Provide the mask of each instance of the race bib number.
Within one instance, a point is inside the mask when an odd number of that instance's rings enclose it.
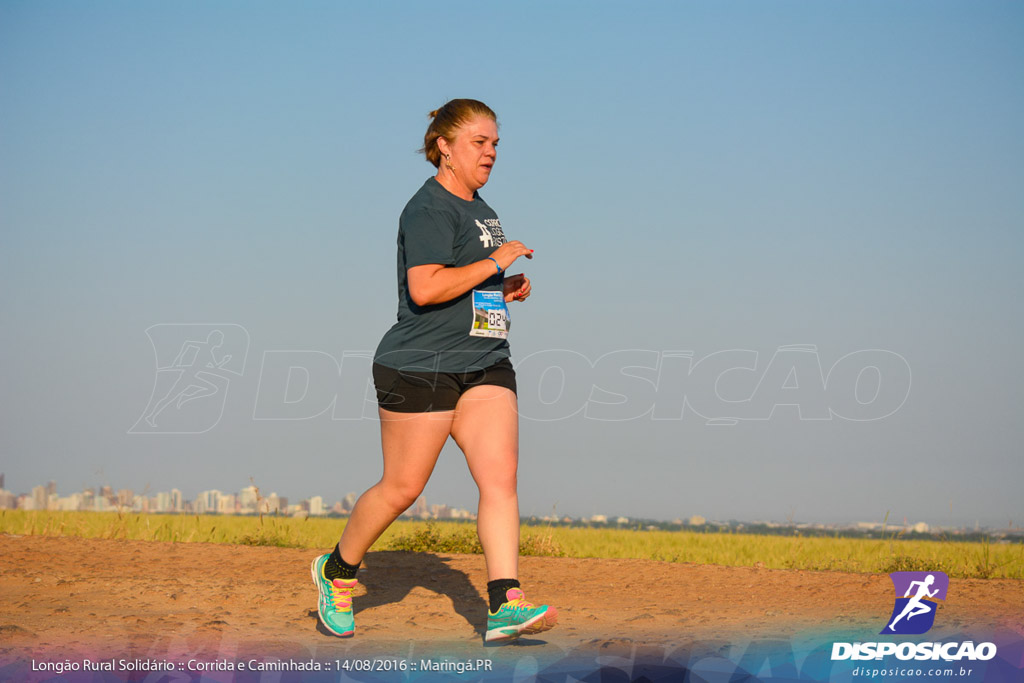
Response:
[[[469,333],[472,336],[499,338],[507,338],[510,325],[509,315],[503,292],[499,291],[487,291],[473,290],[471,299],[474,315],[472,327]]]

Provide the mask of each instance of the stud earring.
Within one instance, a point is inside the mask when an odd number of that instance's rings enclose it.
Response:
[[[450,158],[450,154],[445,154],[445,162],[446,166],[449,170],[453,172],[455,171],[455,167],[451,164]]]

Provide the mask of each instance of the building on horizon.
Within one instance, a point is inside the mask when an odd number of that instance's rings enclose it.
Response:
[[[275,492],[271,492],[269,495],[261,499],[258,506],[258,512],[261,514],[286,514],[287,510],[288,502],[287,498],[280,497]]]
[[[308,510],[310,515],[321,516],[325,514],[325,510],[323,500],[321,496],[312,496],[308,502]]]
[[[257,511],[259,499],[258,489],[255,486],[251,485],[241,490],[238,497],[238,502],[241,513],[245,514]]]
[[[235,514],[237,510],[236,502],[237,498],[234,494],[224,494],[222,493],[217,502],[216,512],[219,514]]]
[[[32,489],[31,501],[32,499],[32,510],[48,510],[48,488],[43,486],[37,486]]]
[[[212,514],[217,513],[221,494],[220,490],[209,490],[200,492],[196,497],[194,504],[194,509],[197,514]]]

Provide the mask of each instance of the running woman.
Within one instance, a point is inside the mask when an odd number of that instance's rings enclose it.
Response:
[[[374,356],[373,375],[379,406],[383,462],[383,478],[359,497],[340,540],[331,553],[315,558],[310,569],[319,590],[319,620],[338,637],[354,635],[352,599],[358,568],[370,546],[397,517],[414,503],[426,484],[449,435],[462,450],[479,491],[477,532],[484,551],[488,580],[489,608],[485,640],[496,641],[549,630],[557,623],[557,611],[552,607],[528,603],[518,581],[519,514],[517,493],[518,425],[516,382],[507,340],[510,323],[507,303],[528,299],[532,284],[523,274],[505,275],[519,257],[532,258],[532,251],[519,241],[506,241],[498,216],[476,192],[488,182],[497,155],[498,129],[495,113],[480,101],[456,98],[432,113],[422,151],[437,170],[409,201],[400,217],[397,245],[398,321],[383,337]]]

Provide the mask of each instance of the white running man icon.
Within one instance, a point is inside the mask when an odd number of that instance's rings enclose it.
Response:
[[[892,622],[888,627],[890,631],[895,631],[895,624],[905,616],[908,620],[914,616],[930,612],[933,608],[922,601],[922,597],[934,597],[939,591],[938,587],[933,591],[927,590],[935,581],[934,575],[930,574],[922,581],[917,581],[911,582],[903,598],[909,597],[915,586],[917,586],[916,592],[907,603],[903,610]]]
[[[216,394],[219,390],[217,385],[203,377],[205,376],[218,376],[217,370],[224,370],[223,366],[232,358],[232,354],[224,354],[223,358],[217,359],[215,351],[223,345],[225,335],[219,330],[213,330],[208,335],[205,342],[199,341],[186,341],[182,346],[181,351],[169,367],[159,370],[176,370],[180,375],[167,393],[152,409],[145,417],[145,421],[151,426],[156,426],[156,417],[170,404],[176,402],[176,407],[180,409],[183,404],[192,400]]]

